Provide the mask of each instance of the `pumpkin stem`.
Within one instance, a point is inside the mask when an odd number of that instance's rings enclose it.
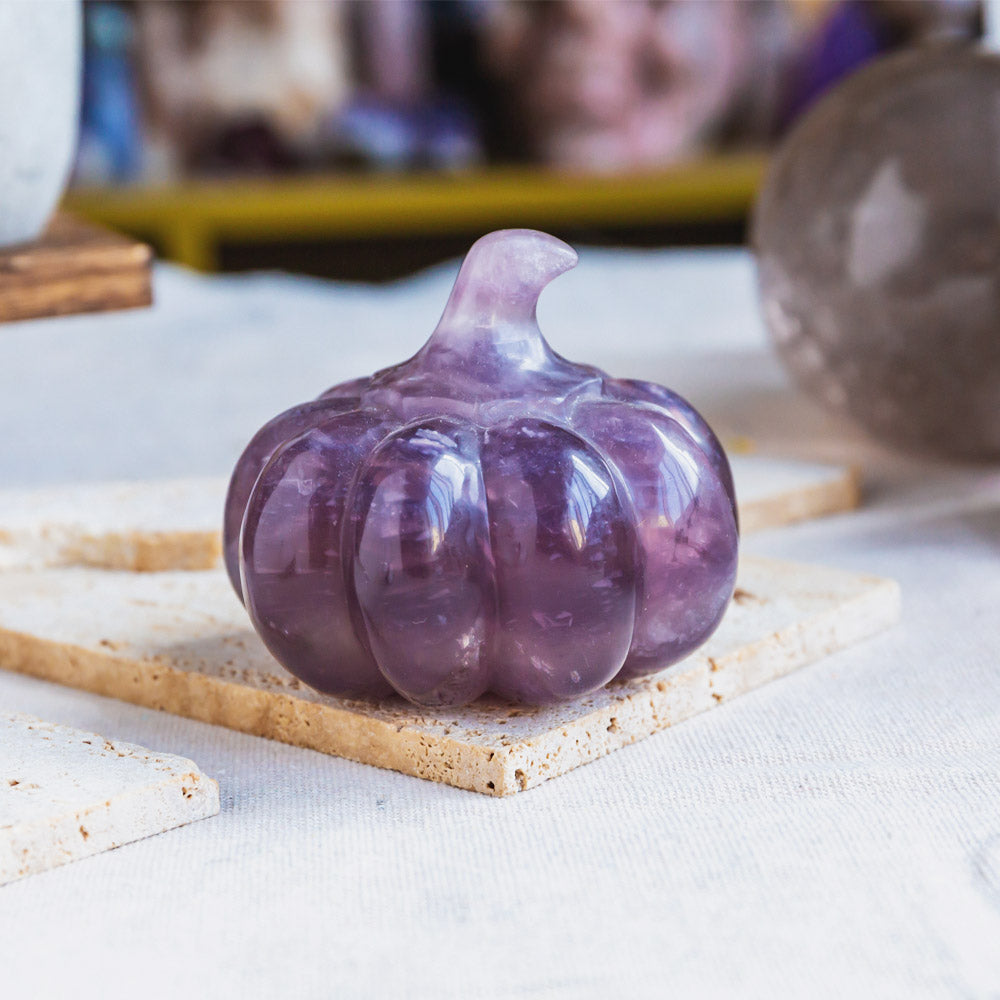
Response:
[[[495,231],[479,239],[467,254],[441,319],[426,347],[430,352],[445,351],[449,354],[470,357],[486,346],[520,365],[542,364],[552,355],[536,323],[536,306],[540,293],[553,278],[575,266],[578,256],[571,247],[550,235],[527,229]]]

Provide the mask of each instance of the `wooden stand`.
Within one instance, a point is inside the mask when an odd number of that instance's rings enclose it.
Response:
[[[148,246],[61,214],[53,220],[44,236],[36,242],[0,250],[0,323],[40,317],[145,307],[151,304],[151,251]]]

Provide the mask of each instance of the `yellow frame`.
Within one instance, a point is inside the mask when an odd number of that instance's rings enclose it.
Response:
[[[557,230],[562,226],[649,225],[742,218],[749,209],[764,172],[765,157],[751,154],[703,160],[654,173],[606,177],[515,167],[494,168],[452,175],[437,173],[394,175],[329,175],[263,179],[199,180],[169,186],[75,189],[66,198],[66,208],[95,222],[156,241],[170,259],[207,272],[217,267],[217,245],[226,240],[249,242],[287,238],[334,238],[439,235],[520,226]]]

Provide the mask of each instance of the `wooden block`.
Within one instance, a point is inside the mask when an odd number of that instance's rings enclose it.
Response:
[[[70,566],[146,571],[209,569],[217,564],[221,551],[220,528],[227,481],[218,477],[125,483],[97,483],[31,490],[0,490],[0,569]],[[858,503],[857,476],[848,468],[736,455],[733,465],[743,531],[748,532],[847,509]]]
[[[131,574],[75,569],[0,574],[0,666],[127,701],[483,793],[504,796],[528,788],[731,699],[892,625],[899,614],[899,592],[895,582],[834,570],[745,557],[735,598],[718,631],[700,651],[665,671],[645,679],[617,684],[577,701],[540,710],[487,700],[462,709],[422,710],[397,699],[376,703],[329,698],[308,689],[276,663],[256,636],[222,572]]]
[[[0,249],[0,322],[50,316],[141,307],[151,305],[151,252],[149,247],[130,239],[79,221],[67,215],[57,215],[44,235],[34,243]]]
[[[0,713],[0,884],[104,851],[218,813],[219,797],[217,782],[203,775],[192,761],[168,754],[158,754],[131,743],[113,743],[98,735],[47,723],[24,714]]]

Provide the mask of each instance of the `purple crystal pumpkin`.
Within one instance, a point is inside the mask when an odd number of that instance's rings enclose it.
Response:
[[[524,229],[485,235],[469,251],[436,332],[413,358],[368,378],[344,384],[275,418],[257,433],[236,465],[226,502],[224,551],[231,580],[268,648],[288,670],[319,691],[357,698],[398,693],[422,705],[462,705],[489,691],[512,700],[538,705],[589,693],[616,677],[631,677],[663,669],[696,648],[716,629],[733,591],[739,533],[731,475],[724,452],[707,424],[683,399],[659,385],[611,378],[596,368],[570,363],[550,349],[535,323],[535,304],[544,285],[577,262],[574,250],[551,236]]]

